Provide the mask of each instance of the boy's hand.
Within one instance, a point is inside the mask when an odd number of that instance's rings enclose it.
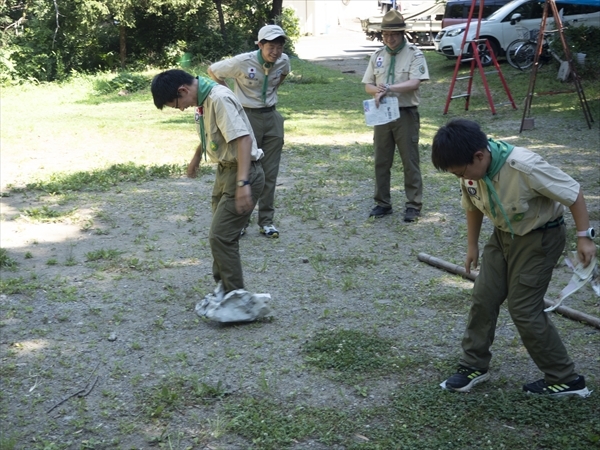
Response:
[[[198,163],[193,160],[189,163],[187,170],[187,177],[192,178],[196,178],[199,165]]]
[[[192,178],[196,178],[198,169],[201,161],[202,153],[202,148],[201,144],[199,144],[195,152],[195,153],[190,162],[187,169],[187,177]]]
[[[476,269],[478,265],[479,250],[477,245],[472,246],[470,244],[467,249],[467,254],[465,262],[465,270],[468,275],[471,271],[471,264],[473,269]]]
[[[251,185],[244,185],[246,186],[236,188],[235,199],[236,210],[239,215],[244,214],[250,211],[254,208],[254,204],[251,193]]]
[[[376,108],[379,108],[381,100],[381,98],[385,96],[385,92],[380,92],[376,94],[375,95],[374,97]]]
[[[584,267],[587,267],[590,263],[593,257],[596,253],[596,246],[593,240],[585,237],[581,237],[577,239],[577,250],[578,256]]]

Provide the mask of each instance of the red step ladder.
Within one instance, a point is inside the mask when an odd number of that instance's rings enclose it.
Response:
[[[463,59],[463,52],[461,51],[457,59],[443,114],[447,114],[450,103],[453,99],[460,98],[465,98],[465,110],[468,110],[471,96],[474,75],[476,65],[479,71],[490,107],[493,115],[496,114],[495,106],[501,106],[494,104],[486,76],[488,74],[498,74],[508,98],[510,101],[502,104],[511,104],[513,109],[517,109],[499,65],[494,52],[487,39],[479,39],[480,28],[484,6],[484,0],[480,0],[478,19],[476,31],[474,39],[468,41],[468,34],[477,0],[472,0],[467,22],[465,28],[461,45],[461,49],[464,49],[467,44],[470,46],[472,57],[468,59]],[[484,51],[489,54],[495,70],[489,72],[485,72],[481,59],[480,52]],[[468,80],[467,88],[466,92],[459,94],[454,94],[455,85],[458,80]],[[471,62],[469,75],[458,76],[461,63],[467,61]]]

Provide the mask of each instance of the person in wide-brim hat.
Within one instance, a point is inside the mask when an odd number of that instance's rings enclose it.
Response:
[[[396,10],[391,10],[385,14],[382,20],[380,27],[380,31],[406,31],[406,24],[402,15]]]
[[[396,147],[402,160],[404,171],[404,190],[406,197],[404,216],[404,222],[415,222],[420,216],[423,203],[423,185],[419,160],[419,143],[420,121],[418,110],[420,102],[420,83],[429,79],[428,69],[423,52],[415,45],[410,43],[406,37],[407,26],[403,17],[397,10],[391,10],[383,16],[379,29],[383,46],[372,54],[363,78],[366,93],[373,96],[375,108],[379,108],[381,103],[386,104],[386,108],[398,107],[399,111],[394,113],[395,119],[374,126],[373,137],[375,180],[374,206],[368,217],[381,218],[392,214],[391,173]]]

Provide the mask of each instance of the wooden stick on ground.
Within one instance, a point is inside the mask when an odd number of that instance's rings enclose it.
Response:
[[[471,273],[467,273],[463,266],[460,266],[432,256],[425,253],[419,253],[417,258],[421,261],[445,270],[451,273],[457,274],[474,281],[478,274],[478,271],[471,271]],[[558,313],[574,320],[586,323],[600,329],[600,318],[563,306],[559,306],[554,312]],[[543,299],[547,307],[554,306],[554,303],[546,298]]]

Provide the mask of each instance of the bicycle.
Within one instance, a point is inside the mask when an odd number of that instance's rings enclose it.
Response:
[[[538,45],[537,39],[539,34],[539,30],[531,30],[529,39],[518,39],[512,42],[507,46],[506,53],[507,62],[513,67],[519,70],[524,71],[528,69],[533,65]],[[543,39],[541,51],[538,61],[540,67],[544,64],[548,64],[553,58],[557,60],[560,65],[558,73],[558,78],[562,81],[567,81],[570,70],[568,62],[561,59],[556,52],[551,49],[551,36],[559,30],[556,30],[543,32]]]

